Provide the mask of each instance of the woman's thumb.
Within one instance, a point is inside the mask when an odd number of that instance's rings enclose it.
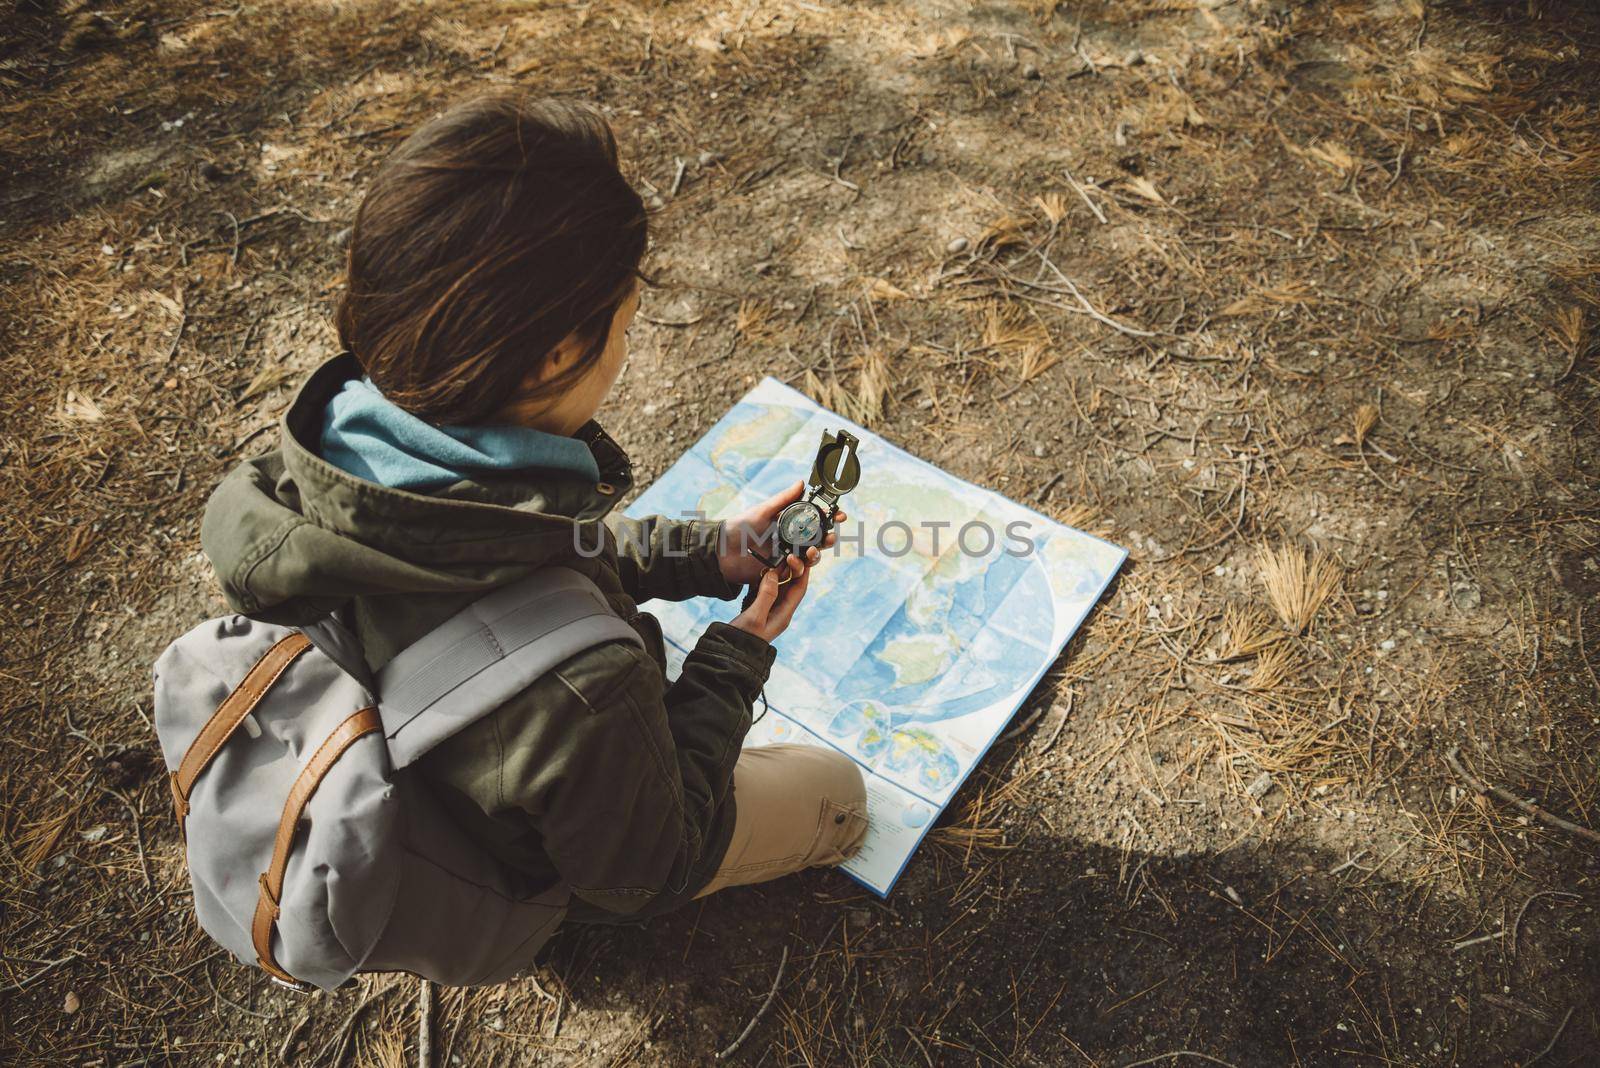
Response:
[[[750,607],[764,620],[770,612],[776,600],[780,587],[779,579],[775,569],[765,569],[759,580],[757,594]]]

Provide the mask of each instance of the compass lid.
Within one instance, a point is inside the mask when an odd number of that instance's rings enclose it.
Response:
[[[841,430],[833,433],[824,431],[811,474],[810,482],[836,497],[849,493],[858,484],[861,472],[859,460],[856,453],[858,439],[846,431]]]

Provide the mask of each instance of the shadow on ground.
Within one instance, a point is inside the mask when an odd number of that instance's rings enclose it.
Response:
[[[811,873],[763,887],[734,890],[643,927],[569,930],[548,948],[548,963],[584,1007],[623,1011],[649,1032],[661,1064],[701,1063],[733,1041],[769,991],[783,945],[791,958],[773,1008],[748,1045],[748,1063],[871,1064],[1122,1064],[1174,1050],[1194,1050],[1241,1066],[1305,1063],[1527,1063],[1567,1023],[1542,1063],[1580,1064],[1597,1031],[1595,991],[1600,989],[1600,942],[1571,900],[1531,904],[1516,935],[1522,956],[1564,960],[1565,973],[1533,1004],[1505,993],[1522,970],[1505,937],[1452,948],[1495,929],[1423,909],[1416,889],[1343,864],[1343,858],[1304,852],[1268,854],[1244,846],[1226,854],[1172,858],[1090,846],[1040,833],[1003,854],[961,897],[933,884],[937,868],[960,873],[948,846],[915,860],[901,889],[882,904],[837,873]],[[1457,979],[1419,985],[1418,974],[1451,975]]]

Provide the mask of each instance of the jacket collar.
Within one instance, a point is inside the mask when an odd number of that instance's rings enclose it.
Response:
[[[554,471],[487,473],[426,495],[386,487],[357,478],[322,459],[317,451],[325,407],[346,381],[363,373],[356,358],[342,353],[313,372],[280,423],[284,483],[278,489],[298,497],[300,513],[317,524],[373,544],[387,543],[409,550],[409,555],[428,554],[430,546],[455,557],[446,547],[500,538],[551,538],[572,545],[572,524],[600,522],[633,486],[632,466],[622,448],[593,420],[575,434],[590,447],[601,475],[597,482],[571,472]]]

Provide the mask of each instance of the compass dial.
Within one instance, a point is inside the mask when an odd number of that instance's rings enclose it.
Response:
[[[797,549],[821,545],[824,535],[824,517],[820,508],[807,500],[788,505],[779,515],[777,529],[779,539],[786,544]]]

